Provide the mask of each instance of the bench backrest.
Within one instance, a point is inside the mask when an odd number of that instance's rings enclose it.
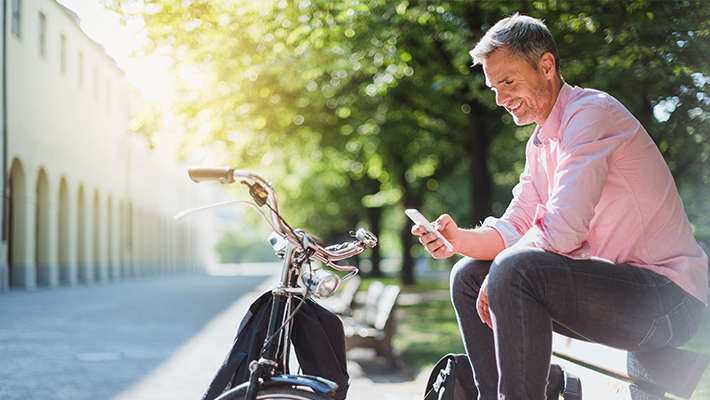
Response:
[[[346,309],[351,309],[352,305],[355,295],[359,287],[361,282],[361,278],[356,275],[350,278],[346,281],[344,286],[341,290],[340,294],[340,298],[343,304]]]
[[[390,320],[393,309],[400,291],[400,287],[395,285],[387,285],[384,289],[379,299],[377,307],[377,312],[374,321],[372,321],[372,326],[379,330],[384,330],[387,323]]]

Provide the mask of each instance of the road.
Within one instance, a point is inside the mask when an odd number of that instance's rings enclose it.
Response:
[[[245,309],[256,296],[259,287],[269,283],[266,276],[210,276],[206,274],[185,274],[181,275],[147,277],[101,285],[82,286],[55,290],[41,289],[33,292],[13,291],[0,295],[0,400],[39,398],[76,400],[91,399],[138,399],[131,394],[147,385],[152,389],[141,393],[161,392],[154,398],[170,398],[165,394],[173,392],[187,399],[198,399],[229,348],[235,331]],[[155,381],[154,376],[168,376]]]

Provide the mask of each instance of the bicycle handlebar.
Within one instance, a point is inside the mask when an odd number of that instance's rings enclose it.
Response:
[[[226,167],[188,167],[188,174],[193,181],[198,183],[213,181],[225,184],[240,182],[249,187],[250,194],[259,207],[267,205],[270,211],[271,218],[267,217],[260,209],[250,202],[238,201],[232,201],[216,205],[186,211],[174,217],[178,219],[195,212],[216,208],[239,203],[255,207],[270,224],[273,230],[293,243],[312,250],[314,258],[337,270],[344,271],[353,271],[356,267],[339,266],[333,263],[359,254],[368,247],[376,247],[377,239],[375,235],[362,228],[355,233],[356,241],[325,247],[322,242],[317,243],[313,236],[303,231],[297,231],[290,228],[281,217],[276,192],[270,182],[246,170],[238,170],[226,165]]]
[[[230,184],[235,183],[234,168],[228,166],[224,167],[188,167],[188,176],[195,182],[198,183],[212,181],[216,181],[223,184]]]

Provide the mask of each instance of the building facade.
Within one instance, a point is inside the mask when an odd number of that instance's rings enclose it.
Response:
[[[0,269],[0,291],[16,288],[56,287],[81,283],[103,282],[134,276],[200,268],[204,258],[200,219],[196,218],[176,222],[171,217],[181,210],[203,204],[206,198],[188,178],[185,167],[172,161],[172,157],[150,148],[146,138],[128,129],[130,118],[146,109],[138,91],[125,81],[124,74],[102,48],[83,33],[78,16],[53,0],[3,0],[2,100],[4,209]]]

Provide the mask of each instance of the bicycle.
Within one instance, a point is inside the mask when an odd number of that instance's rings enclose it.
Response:
[[[265,339],[258,359],[254,359],[248,364],[249,380],[219,395],[215,400],[253,400],[258,399],[331,400],[338,389],[338,384],[321,376],[289,373],[289,359],[291,352],[291,337],[294,326],[294,319],[310,297],[327,298],[335,292],[340,283],[355,275],[358,271],[357,266],[338,266],[335,262],[357,255],[366,249],[377,245],[377,236],[363,228],[349,234],[356,240],[326,247],[320,239],[302,230],[291,228],[281,216],[276,192],[270,182],[246,170],[236,170],[230,167],[192,167],[187,170],[190,177],[196,183],[214,181],[224,184],[242,183],[248,187],[252,201],[234,200],[184,211],[175,216],[176,220],[195,213],[239,204],[253,208],[268,222],[273,231],[269,238],[279,258],[284,261],[279,283],[271,290],[271,305]],[[347,273],[342,278],[324,269],[311,268],[311,260],[316,260],[333,269]],[[269,216],[261,208],[266,206]]]

